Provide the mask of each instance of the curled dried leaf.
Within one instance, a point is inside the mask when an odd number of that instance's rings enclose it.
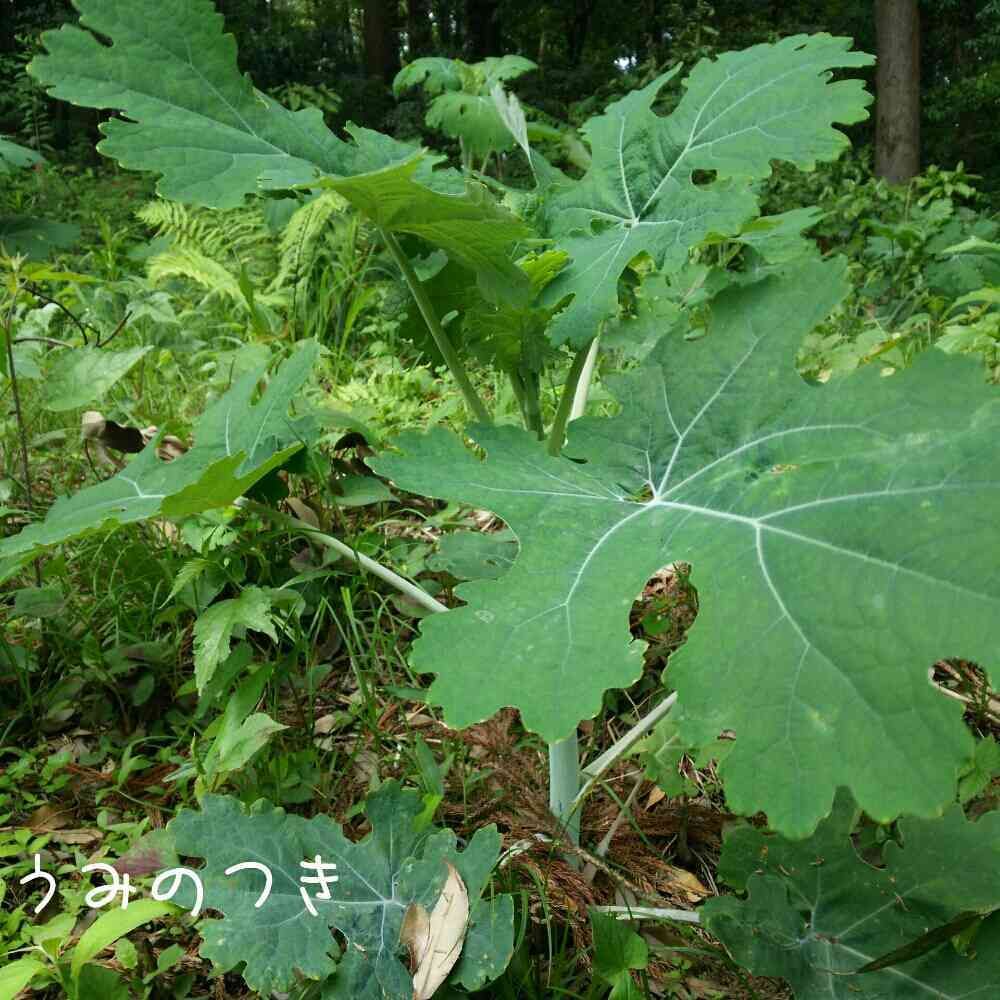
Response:
[[[430,917],[426,909],[419,902],[411,902],[405,912],[400,932],[400,941],[407,949],[409,956],[409,966],[411,973],[415,973],[419,967],[422,959],[429,946],[430,926]]]
[[[304,502],[295,496],[290,496],[284,501],[298,519],[317,529],[321,527],[318,516],[314,510]]]
[[[106,418],[98,411],[85,411],[81,418],[81,434],[85,441],[92,441],[101,449],[105,448],[128,454],[140,453],[156,436],[158,429],[154,424],[145,428],[126,427]],[[164,435],[157,445],[157,455],[163,460],[168,461],[178,457],[187,451],[187,446],[179,439],[171,435]]]
[[[449,862],[445,862],[448,869],[448,878],[435,906],[428,917],[425,910],[416,903],[408,909],[401,932],[401,940],[410,952],[414,986],[414,1000],[430,1000],[447,978],[460,956],[468,927],[470,910],[468,892],[460,874]]]

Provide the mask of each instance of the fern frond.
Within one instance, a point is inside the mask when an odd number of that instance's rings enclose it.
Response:
[[[198,247],[203,245],[209,233],[209,226],[207,221],[201,214],[191,210],[181,203],[158,199],[148,203],[137,211],[137,216],[141,221],[156,229],[159,236],[168,235],[174,238],[176,243]]]
[[[244,301],[237,278],[215,260],[191,246],[179,244],[153,257],[147,262],[147,274],[154,283],[170,278],[184,277],[203,287],[207,291],[206,299],[216,295],[222,295],[241,305]]]
[[[319,249],[320,241],[327,223],[335,213],[343,211],[348,203],[334,191],[323,193],[296,210],[284,228],[278,250],[278,272],[271,285],[272,290],[297,284],[308,275]]]
[[[186,207],[181,204],[157,199],[147,204],[137,214],[141,221],[156,228],[158,235],[167,235],[173,237],[175,245],[191,249],[235,271],[243,264],[258,284],[266,283],[274,273],[276,264],[273,241],[260,208],[256,204],[225,211]]]

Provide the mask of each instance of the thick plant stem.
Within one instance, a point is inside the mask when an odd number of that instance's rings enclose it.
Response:
[[[541,409],[539,378],[538,373],[532,372],[524,379],[525,399],[528,429],[534,432],[541,441],[544,437],[544,428]]]
[[[439,602],[416,584],[409,581],[367,556],[357,551],[335,537],[326,534],[306,522],[259,503],[241,498],[237,505],[243,508],[260,514],[277,523],[283,524],[308,534],[309,538],[317,544],[330,549],[355,562],[366,571],[388,583],[402,593],[432,612],[443,612],[449,610],[445,605]]]
[[[520,408],[525,428],[536,434],[539,440],[544,439],[544,430],[542,426],[537,384],[534,376],[530,374],[526,379],[516,369],[508,369],[507,373],[511,386]]]
[[[549,744],[549,756],[550,810],[564,825],[566,834],[573,844],[580,844],[580,811],[572,809],[579,785],[579,750],[577,737],[575,732],[571,737]]]
[[[450,339],[441,324],[428,297],[407,256],[392,233],[380,229],[381,236],[400,269],[434,341],[459,387],[468,406],[479,422],[492,423],[490,415],[475,389]]]
[[[576,732],[565,740],[549,744],[550,811],[564,824],[568,836],[574,844],[579,844],[580,828],[580,811],[576,806],[580,785],[579,748]],[[577,353],[570,368],[556,414],[549,433],[547,447],[550,455],[557,456],[561,453],[577,387],[587,363],[590,345]]]
[[[582,375],[586,367],[590,351],[590,342],[586,347],[581,349],[575,356],[566,380],[555,417],[551,426],[548,439],[548,452],[556,457],[561,453],[565,440],[567,426],[569,422],[577,389]]]
[[[525,427],[529,427],[523,381],[520,376],[516,371],[508,370],[506,372],[513,392],[518,404]]]

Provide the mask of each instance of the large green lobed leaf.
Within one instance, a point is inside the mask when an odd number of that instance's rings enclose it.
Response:
[[[579,181],[560,180],[545,193],[546,233],[574,259],[546,291],[550,304],[573,296],[549,332],[556,343],[585,344],[617,307],[617,280],[630,261],[642,252],[650,255],[661,268],[683,265],[691,248],[710,233],[733,234],[758,211],[752,181],[769,176],[773,160],[783,160],[806,170],[842,154],[849,142],[832,124],[862,121],[871,98],[857,79],[830,83],[831,70],[869,65],[873,57],[850,50],[851,40],[819,34],[794,36],[699,62],[685,81],[686,93],[670,117],[656,115],[652,107],[660,91],[679,72],[680,66],[616,102],[582,128],[592,150],[592,165]]]
[[[491,95],[476,95],[449,91],[438,96],[432,103],[426,117],[427,124],[452,138],[460,139],[466,152],[478,157],[484,157],[493,152],[504,152],[514,147],[514,139],[498,112]]]
[[[131,348],[121,351],[111,351],[93,347],[74,348],[55,355],[46,377],[45,395],[43,405],[48,410],[58,412],[75,409],[99,400],[137,364],[153,348],[146,346]]]
[[[202,922],[202,954],[227,970],[244,961],[246,983],[263,994],[292,986],[297,973],[324,982],[324,1000],[411,1000],[414,980],[401,960],[400,932],[405,912],[414,902],[431,912],[444,886],[449,862],[458,870],[469,893],[471,924],[461,958],[452,973],[452,981],[475,989],[504,970],[513,948],[513,907],[508,896],[491,902],[482,896],[499,854],[500,838],[494,826],[477,831],[461,853],[451,830],[418,830],[416,821],[425,806],[420,795],[389,780],[368,798],[366,808],[373,832],[358,843],[348,840],[341,827],[322,814],[307,820],[260,801],[247,814],[235,799],[206,794],[198,812],[183,809],[169,826],[179,853],[203,857],[204,906],[223,913],[222,919]],[[328,901],[317,897],[318,887],[306,885],[316,916],[309,912],[300,893],[301,861],[318,857],[337,866]],[[224,876],[227,867],[248,860],[264,864],[274,876],[270,897],[259,908],[254,905],[264,885],[263,874],[251,871]],[[342,932],[348,944],[343,956],[334,964],[332,929]],[[177,898],[186,907],[193,905],[193,892]]]
[[[456,172],[431,169],[441,159],[371,130],[350,127],[351,142],[333,135],[316,108],[291,112],[260,92],[238,70],[234,37],[223,33],[223,20],[209,0],[74,0],[82,27],[66,25],[43,36],[47,52],[33,59],[28,70],[54,97],[87,107],[116,109],[126,116],[103,123],[99,150],[129,168],[161,173],[157,191],[166,198],[223,209],[240,205],[249,193],[316,184],[322,178],[384,229],[418,235],[443,249],[477,274],[484,292],[492,298],[527,295],[524,278],[510,260],[511,243],[529,233],[524,225],[494,203],[481,184],[467,187]],[[112,40],[107,46],[95,32]]]
[[[292,113],[258,91],[237,69],[235,39],[223,32],[223,19],[206,0],[73,0],[86,30],[67,24],[43,36],[47,52],[33,59],[28,70],[54,97],[82,106],[120,110],[129,120],[113,119],[103,124],[100,151],[130,168],[157,171],[163,175],[158,190],[164,197],[221,208],[238,206],[246,194],[262,188],[285,188],[314,179],[319,172],[334,172],[346,145],[325,127],[321,112],[313,108]],[[106,36],[113,44],[107,45],[92,32]]]
[[[749,892],[746,901],[727,896],[709,900],[700,910],[704,924],[724,942],[736,960],[755,974],[780,976],[790,981],[798,998],[905,1000],[1000,996],[1000,913],[989,918],[978,930],[969,957],[958,953],[947,932],[927,944],[925,953],[903,954],[888,967],[858,974],[863,967],[901,952],[968,911],[987,913],[1000,908],[1000,814],[993,812],[973,824],[954,806],[939,820],[906,819],[900,822],[901,846],[890,840],[871,863],[860,858],[850,838],[857,814],[849,796],[841,794],[830,817],[805,841],[790,841],[749,826],[738,828],[727,834],[719,873],[737,888]]]
[[[795,373],[793,359],[803,336],[841,300],[847,288],[843,263],[811,261],[752,285],[726,290],[715,301],[708,335],[694,342],[667,336],[639,369],[612,384],[623,408],[619,417],[576,421],[563,457],[551,458],[531,434],[512,427],[474,427],[471,433],[488,457],[481,460],[445,429],[399,437],[399,454],[384,454],[373,465],[404,489],[492,510],[507,522],[521,546],[512,570],[498,580],[469,582],[456,588],[466,606],[425,620],[411,657],[416,670],[437,674],[429,694],[453,726],[471,725],[509,704],[520,709],[526,726],[554,742],[599,711],[604,690],[631,685],[642,672],[644,646],[629,634],[629,610],[650,575],[679,559],[691,563],[701,610],[684,646],[671,660],[667,680],[680,694],[682,737],[703,746],[725,729],[736,730],[736,746],[721,767],[728,801],[739,812],[767,811],[774,827],[804,837],[829,810],[837,787],[846,784],[869,815],[886,821],[902,813],[933,815],[953,798],[956,776],[973,750],[959,705],[935,692],[927,670],[938,657],[961,655],[989,666],[995,654],[1000,601],[1000,398],[967,361],[931,352],[907,371],[885,379],[874,366],[824,386],[809,386]]]

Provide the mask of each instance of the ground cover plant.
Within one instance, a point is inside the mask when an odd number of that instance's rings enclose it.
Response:
[[[871,97],[854,74],[872,62],[845,38],[800,34],[670,70],[608,105],[579,129],[590,156],[563,173],[534,149],[520,103],[467,64],[415,61],[399,86],[432,82],[511,134],[481,144],[442,111],[432,120],[463,141],[462,166],[367,127],[331,132],[318,109],[287,110],[238,71],[235,46],[209,0],[76,0],[81,20],[48,34],[29,71],[53,98],[109,112],[99,150],[126,169],[156,174],[159,200],[143,212],[159,236],[137,252],[147,276],[107,274],[103,283],[7,256],[6,373],[12,392],[29,382],[55,413],[95,405],[146,364],[171,372],[188,323],[229,344],[205,365],[205,404],[190,439],[87,412],[83,431],[109,469],[33,518],[13,506],[0,560],[18,618],[40,621],[47,648],[62,649],[55,623],[73,597],[73,562],[144,532],[121,590],[160,610],[150,633],[89,637],[95,677],[138,712],[164,684],[157,662],[185,665],[168,700],[188,698],[173,718],[189,746],[126,751],[113,780],[123,795],[134,770],[190,792],[123,867],[141,878],[196,857],[201,878],[111,924],[105,913],[69,948],[73,919],[50,937],[28,928],[25,898],[10,926],[24,944],[0,979],[2,995],[53,984],[72,996],[192,990],[193,977],[169,974],[178,957],[139,956],[125,934],[154,919],[179,935],[195,921],[202,956],[258,993],[324,997],[670,995],[659,958],[700,954],[713,939],[733,990],[756,990],[746,973],[785,980],[796,996],[986,996],[996,989],[997,831],[988,797],[997,744],[974,738],[965,709],[992,717],[990,668],[999,617],[1000,398],[982,371],[983,343],[957,331],[994,324],[990,223],[943,212],[955,178],[930,177],[927,202],[882,222],[853,254],[891,258],[883,273],[922,272],[923,257],[896,261],[896,244],[941,264],[931,283],[949,295],[923,348],[868,341],[834,372],[822,352],[858,341],[856,264],[805,237],[824,214],[810,205],[762,211],[776,161],[803,172],[837,160],[849,145],[839,127],[864,120]],[[386,722],[407,702],[440,733],[488,732],[516,753],[535,735],[547,746],[548,808],[506,822],[521,832],[505,849],[488,808],[451,829],[454,768],[469,802],[491,776],[412,740],[414,789],[379,777],[379,759],[350,755],[369,787],[336,823],[321,806],[336,778],[316,767],[316,740],[360,719],[380,748]],[[701,780],[691,762],[705,766],[730,819],[716,875],[732,892],[694,891],[680,908],[645,875],[616,874],[613,844],[647,775],[688,814]],[[346,338],[402,288],[410,305],[367,360],[402,392],[440,396],[434,414],[343,407]],[[372,653],[353,608],[376,580],[408,616],[403,668],[378,709],[361,662]],[[312,706],[339,650],[356,685],[348,711],[315,719]],[[625,691],[645,703],[585,761],[580,741]],[[348,520],[352,509],[383,511],[400,500],[412,510],[394,544]],[[551,935],[588,921],[589,963],[561,974]],[[539,849],[555,860],[562,881],[540,888],[544,920],[509,875],[516,863],[540,884]],[[531,186],[510,188],[473,161],[517,146]],[[30,708],[44,667],[4,640],[4,654]],[[331,893],[306,894],[295,870],[321,856],[339,867]],[[662,675],[653,652],[670,602],[687,616]],[[277,718],[284,697],[309,737],[296,758],[270,752],[292,727]],[[581,817],[599,795],[611,795],[605,839],[593,845]],[[886,285],[868,295],[904,324],[917,312]],[[30,444],[18,402],[16,435],[30,510]],[[607,791],[638,756],[643,770],[625,798]],[[41,288],[69,286],[87,326]],[[948,699],[932,665],[974,688]],[[579,905],[600,875],[613,889],[598,906]],[[185,619],[190,630],[156,646],[150,634]],[[262,903],[259,870],[233,871],[249,859],[275,873]],[[532,953],[529,928],[545,923],[547,960]],[[290,534],[303,545],[291,561],[269,546]],[[656,938],[662,923],[713,937]],[[449,528],[435,554],[413,538]],[[90,961],[118,941],[116,968]],[[50,336],[56,312],[78,341]],[[226,227],[245,241],[227,255]],[[671,602],[647,599],[657,579]],[[79,679],[56,705],[83,694]],[[656,104],[673,87],[672,112]]]

